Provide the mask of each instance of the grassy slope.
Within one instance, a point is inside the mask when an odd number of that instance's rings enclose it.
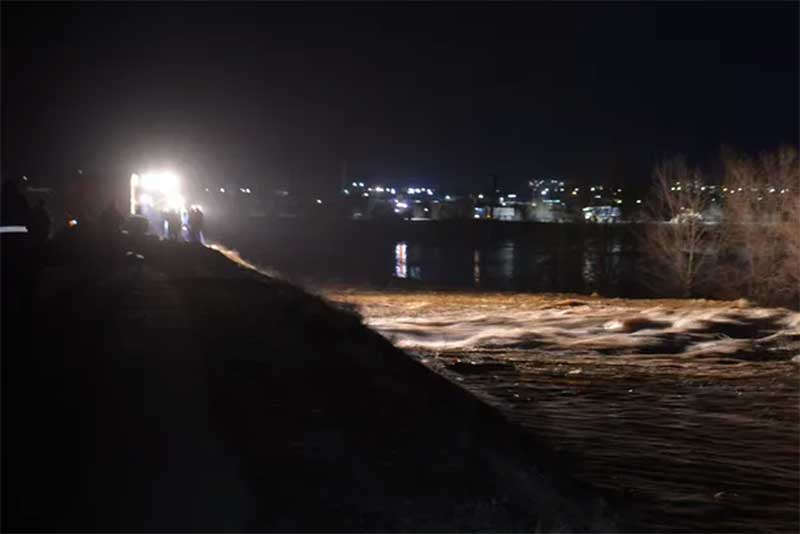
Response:
[[[150,244],[143,265],[124,264],[94,272],[67,267],[47,276],[36,301],[33,357],[4,365],[4,413],[6,476],[4,526],[59,530],[76,529],[440,530],[445,529],[535,530],[606,530],[613,524],[603,501],[568,479],[545,448],[469,394],[412,360],[361,323],[360,319],[296,288],[239,267],[216,252],[201,247]]]

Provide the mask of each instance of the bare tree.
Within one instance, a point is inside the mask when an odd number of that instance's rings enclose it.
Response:
[[[707,285],[712,278],[716,265],[719,231],[703,218],[711,204],[711,195],[707,194],[703,177],[699,170],[689,168],[681,156],[658,163],[654,170],[653,192],[647,207],[650,221],[643,235],[642,248],[647,260],[645,270],[649,283],[656,291],[688,297],[697,295],[702,287],[707,293]]]
[[[725,200],[724,207],[726,246],[730,258],[723,271],[727,286],[763,304],[784,304],[798,307],[800,295],[800,162],[796,148],[784,147],[756,158],[724,150],[723,157],[725,172]]]

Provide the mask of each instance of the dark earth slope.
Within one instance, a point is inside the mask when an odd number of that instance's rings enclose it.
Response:
[[[299,289],[238,266],[215,251],[198,246],[154,242],[140,247],[144,261],[69,262],[43,270],[36,285],[30,337],[24,319],[3,318],[3,527],[8,530],[418,530],[610,530],[616,521],[604,500],[571,480],[546,448],[471,395],[421,365],[362,324],[359,318]]]

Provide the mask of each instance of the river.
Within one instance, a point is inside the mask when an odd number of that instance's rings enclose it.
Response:
[[[611,493],[623,507],[623,529],[639,531],[798,532],[800,508],[800,315],[785,310],[750,307],[743,303],[679,300],[634,300],[528,295],[508,293],[368,292],[338,290],[327,293],[329,299],[360,311],[366,323],[434,369],[501,410],[511,419],[532,430],[567,458],[575,476]]]
[[[425,364],[497,408],[547,442],[572,465],[573,475],[608,493],[622,515],[624,529],[636,531],[727,532],[800,532],[800,314],[786,310],[754,307],[745,302],[608,298],[649,296],[637,272],[636,228],[627,226],[431,223],[388,225],[341,221],[330,225],[277,225],[229,237],[230,243],[248,261],[270,274],[292,280],[362,315],[366,323]]]

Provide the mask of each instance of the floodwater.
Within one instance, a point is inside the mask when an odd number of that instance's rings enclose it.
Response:
[[[676,300],[628,300],[501,293],[367,292],[340,290],[327,293],[327,297],[343,306],[358,308],[366,323],[431,367],[480,397],[545,440],[568,460],[575,476],[607,492],[622,509],[624,529],[637,531],[800,532],[800,315],[786,310],[749,307],[746,303]]]

